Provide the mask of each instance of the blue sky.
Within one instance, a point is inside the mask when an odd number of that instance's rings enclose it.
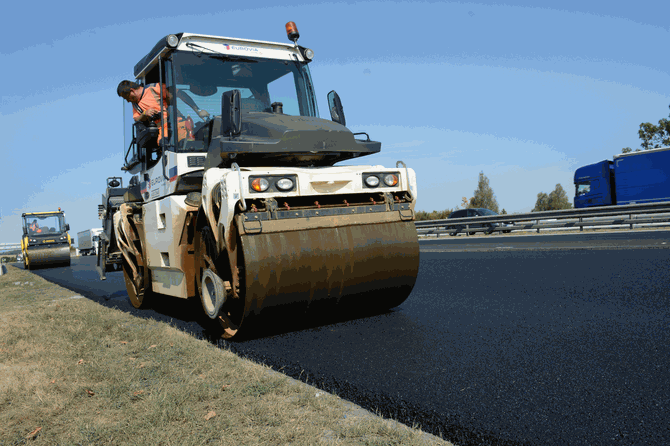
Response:
[[[282,2],[282,7],[273,2],[162,2],[150,5],[124,1],[98,6],[90,2],[14,3],[3,7],[5,41],[1,46],[0,145],[2,155],[0,243],[19,242],[21,212],[64,209],[73,233],[100,225],[96,212],[107,176],[121,176],[123,143],[122,102],[115,90],[120,79],[132,79],[132,67],[163,36],[181,31],[288,43],[283,26],[290,19],[298,24],[301,44],[316,51],[311,67],[322,117],[326,117],[326,93],[334,88],[342,98],[348,126],[352,131],[363,131],[382,143],[382,153],[358,161],[392,167],[398,159],[416,170],[419,191],[417,209],[429,211],[457,207],[463,196],[472,197],[480,170],[488,177],[500,206],[510,212],[530,211],[539,192],[550,193],[559,182],[572,198],[575,168],[610,158],[624,147],[638,147],[637,129],[640,122],[656,122],[670,113],[670,65],[665,50],[670,33],[667,21],[670,5],[668,1],[609,2],[583,1],[513,1],[499,2]]]

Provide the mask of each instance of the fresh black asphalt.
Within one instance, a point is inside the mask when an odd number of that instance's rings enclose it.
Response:
[[[458,445],[477,444],[569,444],[573,445],[670,444],[670,323],[668,231],[603,234],[583,234],[552,236],[451,237],[422,241],[420,276],[408,301],[390,312],[293,330],[271,331],[247,340],[217,343],[238,353],[341,396],[367,408],[411,425],[415,424]],[[72,267],[37,270],[40,275],[106,305],[115,306],[143,317],[172,321],[183,329],[205,337],[209,336],[196,303],[167,298],[152,310],[138,311],[129,307],[121,273],[110,273],[106,282],[97,281],[92,258],[77,258]]]

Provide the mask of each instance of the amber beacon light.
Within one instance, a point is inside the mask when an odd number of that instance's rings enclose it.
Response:
[[[299,39],[299,33],[297,27],[297,26],[294,21],[290,21],[285,24],[287,35],[290,41],[292,41],[297,44],[297,40]]]

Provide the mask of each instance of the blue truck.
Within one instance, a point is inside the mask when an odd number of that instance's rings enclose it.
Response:
[[[670,201],[670,148],[661,148],[637,152],[615,155],[613,161],[606,160],[577,169],[574,176],[575,192],[574,204],[576,209],[594,206],[621,205],[648,203]]]

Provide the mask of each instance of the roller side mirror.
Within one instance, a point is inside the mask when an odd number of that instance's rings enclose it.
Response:
[[[328,104],[332,121],[336,122],[346,127],[346,122],[341,101],[338,94],[334,91],[329,92],[327,96]]]
[[[240,134],[241,130],[241,95],[238,89],[224,92],[222,96],[222,113],[221,117],[222,121],[222,133],[227,136],[236,136]]]

